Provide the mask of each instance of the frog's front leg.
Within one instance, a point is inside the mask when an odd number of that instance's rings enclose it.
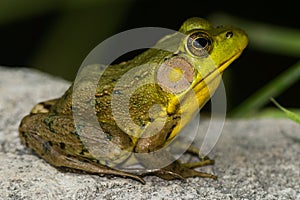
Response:
[[[166,166],[161,168],[160,166],[162,166],[168,162],[170,163],[174,159],[172,153],[165,149],[161,149],[161,150],[153,154],[146,155],[142,154],[136,154],[136,156],[141,163],[148,168],[142,174],[143,176],[148,175],[155,175],[159,177],[167,180],[178,179],[185,179],[189,177],[199,177],[217,179],[215,175],[200,172],[193,169],[196,168],[214,164],[214,160],[212,160],[207,157],[199,158],[201,160],[197,162],[192,162],[182,163],[178,160],[173,161],[172,163]],[[199,149],[193,146],[189,147],[186,152],[191,154],[198,156]]]
[[[191,176],[187,176],[190,177],[194,175],[191,174],[195,173],[195,170],[192,169],[196,168],[210,165],[214,165],[215,161],[206,156],[202,157],[199,157],[199,153],[200,152],[199,148],[196,147],[192,145],[187,149],[186,153],[188,153],[198,157],[201,160],[197,162],[194,162],[180,163],[180,161],[176,161],[179,163],[174,165],[182,165],[181,166],[185,172],[183,173],[187,175],[189,174]],[[217,179],[217,176],[216,176],[209,174],[203,173],[196,171],[197,174],[199,174],[194,176],[200,176],[201,177]],[[179,168],[177,167],[179,166],[175,167],[175,168]],[[174,168],[174,166],[172,167]]]
[[[32,114],[25,117],[22,121],[19,128],[19,133],[22,143],[35,151],[36,153],[50,164],[56,167],[82,171],[94,174],[105,174],[116,175],[131,178],[139,181],[144,184],[146,182],[140,176],[133,174],[113,169],[101,164],[94,159],[90,158],[87,152],[80,152],[80,149],[84,148],[79,139],[74,139],[74,132],[73,119],[69,116],[49,117],[49,114],[39,113],[41,114]]]

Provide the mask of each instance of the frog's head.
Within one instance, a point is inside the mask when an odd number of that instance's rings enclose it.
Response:
[[[165,60],[158,70],[157,80],[161,85],[163,89],[171,91],[179,96],[184,97],[187,91],[193,88],[198,98],[201,107],[211,96],[219,84],[222,72],[240,55],[247,45],[248,41],[246,33],[242,30],[231,26],[225,26],[213,27],[207,20],[200,18],[190,18],[184,22],[179,31],[181,34],[181,39],[174,52],[169,58]],[[184,78],[184,80],[178,81],[181,74]],[[169,40],[172,40],[170,36]]]
[[[213,61],[216,68],[218,68],[219,72],[223,72],[229,64],[233,61],[240,55],[247,45],[248,39],[246,33],[242,30],[235,27],[229,26],[223,26],[213,27],[207,20],[200,18],[190,18],[184,22],[179,31],[189,37],[183,42],[185,47],[181,46],[181,50],[185,52],[187,56],[193,58],[192,60],[195,62],[197,68],[197,64],[204,63],[208,60]],[[198,69],[201,73],[203,68],[209,68],[206,70],[211,71],[211,66],[200,65]],[[196,61],[201,61],[200,63]]]
[[[183,116],[183,126],[189,121],[191,116],[199,110],[210,98],[220,83],[221,75],[226,68],[240,55],[247,45],[248,41],[246,33],[240,29],[230,26],[225,26],[213,27],[209,22],[204,19],[198,18],[191,18],[184,22],[179,31],[180,38],[180,42],[172,42],[177,35],[170,36],[160,42],[172,44],[176,43],[174,52],[166,58],[158,68],[156,78],[162,89],[174,95],[168,103],[167,113],[178,113],[185,114],[185,120]],[[178,98],[180,102],[180,109],[178,109]],[[172,135],[175,135],[177,131],[173,131]],[[193,97],[197,101],[191,100]]]

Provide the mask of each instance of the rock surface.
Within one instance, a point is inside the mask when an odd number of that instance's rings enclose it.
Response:
[[[198,178],[190,178],[185,182],[177,180],[173,181],[166,181],[153,176],[145,177],[147,184],[143,185],[133,180],[114,177],[68,173],[64,173],[54,168],[38,157],[30,150],[21,145],[18,136],[18,126],[22,117],[28,113],[37,102],[61,96],[71,83],[37,71],[24,68],[10,68],[0,67],[0,199],[275,199],[300,199],[300,126],[289,120],[260,119],[252,120],[227,120],[220,138],[217,144],[209,156],[217,161],[215,165],[199,169],[218,175],[218,181]]]

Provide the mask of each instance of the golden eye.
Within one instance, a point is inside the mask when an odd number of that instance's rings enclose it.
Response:
[[[212,43],[210,38],[207,33],[203,32],[195,32],[191,34],[190,34],[188,38],[187,39],[187,48],[189,52],[198,57],[207,57],[208,55],[208,54],[212,48]]]

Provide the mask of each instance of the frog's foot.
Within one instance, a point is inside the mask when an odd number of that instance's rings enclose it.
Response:
[[[179,142],[177,144],[178,146],[177,147],[181,150],[185,150],[185,154],[190,154],[190,155],[198,157],[201,161],[205,160],[209,160],[210,159],[206,156],[201,156],[199,155],[200,151],[201,150],[197,147],[193,145],[190,146],[186,149],[185,145],[183,143]]]
[[[202,161],[196,162],[192,162],[184,163],[180,164],[183,165],[183,166],[191,169],[201,167],[210,165],[214,165],[215,161],[208,158],[209,157],[205,157],[200,160]]]
[[[152,171],[154,172],[142,174],[145,175],[153,174],[163,179],[170,180],[176,179],[180,179],[184,180],[189,177],[194,177],[211,178],[216,180],[217,178],[218,177],[211,174],[200,172],[193,169],[194,168],[213,164],[213,160],[205,160],[203,161],[192,163],[185,163],[183,164],[178,161],[176,161],[166,167],[165,167],[161,169],[154,170]]]

